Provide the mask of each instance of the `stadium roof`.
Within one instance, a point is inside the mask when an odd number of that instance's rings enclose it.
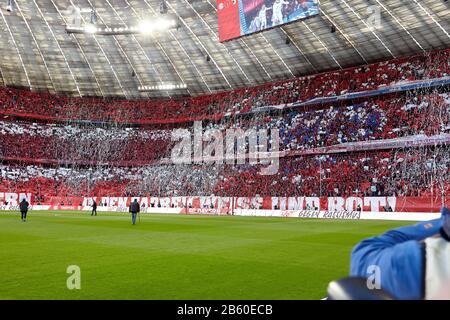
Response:
[[[225,43],[219,43],[215,0],[167,0],[168,13],[178,18],[180,25],[179,29],[153,36],[133,35],[106,36],[87,34],[68,34],[65,29],[68,18],[68,9],[73,5],[87,9],[95,7],[99,24],[110,26],[128,26],[144,18],[152,18],[159,14],[160,0],[14,0],[14,9],[10,12],[6,10],[6,0],[0,0],[0,85],[19,86],[61,94],[89,96],[120,96],[131,99],[184,94],[197,95],[254,85],[334,69],[343,68],[416,53],[426,50],[450,47],[450,2],[442,0],[321,0],[321,15]],[[189,89],[170,92],[138,92],[138,86],[157,85],[163,83],[185,83]],[[374,29],[369,28],[378,7],[381,14],[381,27]],[[336,32],[331,33],[330,25],[335,25]]]

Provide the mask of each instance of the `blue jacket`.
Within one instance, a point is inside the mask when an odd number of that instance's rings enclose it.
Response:
[[[438,233],[442,225],[446,215],[450,215],[450,211],[446,208],[443,208],[441,218],[391,230],[380,236],[374,237],[364,240],[354,247],[351,257],[350,275],[355,276],[368,277],[368,267],[372,265],[378,266],[380,271],[381,288],[386,290],[398,299],[422,299],[424,291],[424,273],[425,253],[423,240]]]

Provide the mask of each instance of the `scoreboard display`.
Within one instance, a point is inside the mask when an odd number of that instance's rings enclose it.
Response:
[[[217,0],[218,25],[220,42],[222,42],[278,26],[298,20],[304,19],[319,14],[319,4],[318,0]]]

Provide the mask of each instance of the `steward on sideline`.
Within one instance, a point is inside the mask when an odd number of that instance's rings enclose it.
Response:
[[[140,207],[138,201],[137,203],[137,199],[133,199],[135,200],[130,204],[129,211],[130,212],[132,213],[132,224],[135,225],[136,221],[136,217],[137,215],[140,211]]]
[[[23,222],[26,222],[27,214],[29,206],[29,204],[25,198],[23,198],[19,205],[19,208],[21,212],[21,218]]]

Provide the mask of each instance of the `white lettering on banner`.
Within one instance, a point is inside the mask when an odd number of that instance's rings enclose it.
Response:
[[[217,204],[218,209],[226,208],[230,208],[231,206],[231,198],[229,197],[218,197],[218,206]]]
[[[156,208],[160,202],[162,208],[167,208],[173,206],[182,208],[186,206],[193,207],[194,201],[197,198],[200,208],[211,208],[211,204],[216,208],[231,208],[233,202],[231,197],[220,197],[212,196],[208,197],[178,196],[176,197],[166,197],[162,198],[154,197],[101,197],[101,204],[106,203],[110,207],[124,207],[135,199],[139,200],[142,207],[144,205],[149,207],[153,203]],[[271,210],[297,210],[312,209],[316,208],[321,210],[319,197],[276,197],[266,198],[257,196],[255,197],[237,197],[235,203],[235,208],[246,209],[261,209],[264,203],[264,199],[271,199]],[[387,204],[395,211],[397,201],[397,197],[350,197],[346,198],[342,197],[327,197],[327,211],[354,211],[359,205],[362,211],[378,212],[383,211],[383,207]],[[82,206],[92,206],[91,200],[98,197],[83,197]],[[23,197],[23,194],[7,193],[14,204],[14,199]],[[31,194],[27,194],[27,198],[31,198]],[[0,198],[4,193],[0,193]]]
[[[217,198],[219,197],[211,196],[209,199],[209,206],[213,205],[214,208],[218,207],[217,206],[218,201]]]
[[[179,206],[180,202],[180,197],[171,197],[170,200],[170,207],[178,208],[177,207]]]
[[[110,197],[109,200],[109,206],[113,207],[117,205],[118,199],[118,197]]]
[[[303,210],[304,206],[304,197],[289,197],[288,200],[288,209],[291,210]]]
[[[84,197],[83,196],[82,206],[85,207],[83,206],[88,206],[89,204],[88,199],[90,198]]]
[[[251,198],[251,207],[249,208],[253,209],[257,209],[262,208],[263,203],[263,199],[264,198],[256,196],[258,197]]]
[[[279,209],[284,210],[288,209],[286,208],[287,202],[287,198],[285,197],[281,197],[279,198],[279,202],[280,204]]]
[[[317,197],[306,197],[306,207],[315,208],[321,209],[320,206],[320,199]]]
[[[104,204],[106,203],[106,205],[109,205],[109,197],[102,197],[101,199],[101,203]]]
[[[340,197],[329,197],[328,200],[328,210],[331,211],[343,211],[344,209],[344,205],[345,203],[344,198]]]
[[[272,202],[271,209],[274,210],[275,210],[275,208],[276,206],[279,210],[279,201],[278,197],[271,197],[271,204]]]
[[[182,208],[186,207],[187,197],[185,196],[176,197],[178,198],[178,206]]]
[[[186,197],[187,207],[192,207],[193,205],[194,197]]]
[[[189,203],[192,207],[193,197],[181,196],[183,197],[176,197],[179,198],[178,204],[179,204],[178,206],[182,208],[187,207],[189,207]]]
[[[3,205],[5,201],[9,203],[7,204],[13,206],[18,205],[18,204],[21,200],[25,198],[29,203],[31,203],[32,195],[31,193],[23,193],[7,192],[5,193],[1,192],[0,195],[0,201]]]
[[[21,201],[24,197],[25,198],[27,199],[29,203],[31,203],[32,195],[31,193],[19,193],[19,198]]]
[[[140,204],[141,208],[147,208],[149,207],[148,198],[149,197],[142,197],[140,201]]]
[[[245,209],[250,209],[251,207],[251,198],[245,197],[238,197],[236,203],[236,208]]]
[[[161,197],[163,198],[159,198],[160,202],[162,208],[170,208],[170,198],[168,197]]]
[[[61,197],[53,198],[51,203],[46,203],[44,210],[86,210],[90,208],[94,198],[99,204],[99,208],[121,212],[127,212],[128,204],[136,198],[142,207],[158,209],[173,208],[195,208],[224,209],[228,212],[234,209],[245,210],[255,210],[252,215],[282,216],[281,211],[320,210],[324,211],[353,212],[361,205],[361,212],[367,213],[371,212],[370,219],[376,219],[381,216],[374,213],[384,213],[384,206],[389,205],[393,210],[388,214],[399,211],[409,213],[415,212],[420,207],[422,211],[434,212],[439,212],[440,207],[446,203],[436,203],[429,197],[373,197],[325,197],[321,198],[317,197],[221,197],[215,196],[197,197],[193,196],[185,197],[181,196],[173,197],[97,197],[65,197],[64,202],[74,203],[76,205],[62,205]],[[9,210],[17,206],[20,199],[25,197],[33,202],[32,194],[26,193],[2,192],[0,195],[0,210]],[[6,201],[8,206],[1,206]],[[282,213],[287,217],[292,214]],[[397,206],[397,201],[400,201],[401,205]],[[176,209],[169,213],[176,213]]]
[[[182,197],[172,197],[171,200],[171,208],[172,206],[175,207],[182,207]]]
[[[106,204],[108,207],[109,203],[109,197],[102,197],[101,199],[101,203],[104,204]]]
[[[127,201],[128,197],[119,197],[117,198],[118,200],[118,206],[121,207],[127,207]],[[139,197],[133,197],[132,196],[131,201],[135,201],[133,200],[136,199],[139,201]]]
[[[363,202],[361,198],[357,197],[349,197],[348,199],[347,197],[345,208],[347,211],[351,211],[356,210],[357,207],[360,206],[361,210],[363,209]]]
[[[152,203],[155,208],[158,207],[159,202],[159,198],[157,197],[150,197],[150,205],[152,205]]]
[[[5,193],[5,201],[9,202],[7,203],[13,205],[17,205],[17,203],[18,195],[15,193]]]
[[[380,210],[380,206],[384,207],[386,204],[386,198],[384,197],[365,197],[364,200],[364,206],[370,206],[370,210],[368,211],[372,211],[379,212]]]
[[[389,206],[391,207],[392,211],[395,211],[396,209],[397,198],[394,196],[390,196],[392,197],[387,197],[387,201]]]
[[[200,203],[200,208],[204,208],[204,207],[208,206],[207,200],[209,199],[206,197],[199,197]]]

